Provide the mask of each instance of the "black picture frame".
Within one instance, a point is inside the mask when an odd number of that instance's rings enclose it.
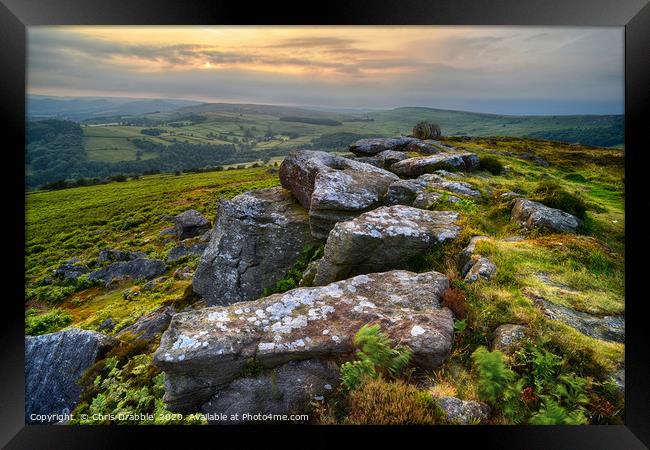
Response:
[[[440,445],[440,438],[451,438],[454,443],[479,445],[483,448],[570,449],[646,448],[650,443],[649,334],[643,309],[646,300],[641,278],[644,235],[643,213],[647,202],[644,190],[644,153],[648,152],[645,117],[648,113],[650,70],[650,5],[647,0],[473,0],[331,1],[321,4],[308,3],[279,5],[275,2],[255,4],[249,2],[148,0],[0,0],[0,110],[5,146],[5,160],[11,162],[2,179],[5,196],[5,249],[10,248],[11,256],[5,258],[2,338],[0,349],[0,390],[0,444],[9,448],[112,448],[133,443],[135,439],[159,439],[168,444],[197,445],[200,438],[223,446],[225,438],[236,438],[239,446],[247,446],[248,439],[263,439],[268,444],[278,439],[285,446],[292,441],[302,446],[314,441],[301,440],[295,433],[318,433],[319,444],[329,440],[343,445],[343,438],[353,431],[362,432],[383,441],[391,433],[415,446],[412,433],[426,434],[418,445]],[[306,427],[248,427],[94,427],[24,426],[24,307],[20,298],[24,293],[24,223],[25,203],[20,190],[24,188],[25,53],[26,27],[34,25],[91,25],[242,24],[287,25],[295,24],[342,25],[534,25],[557,26],[625,26],[625,68],[626,240],[633,245],[626,245],[626,414],[624,426],[597,426],[559,427],[507,426],[390,428]]]

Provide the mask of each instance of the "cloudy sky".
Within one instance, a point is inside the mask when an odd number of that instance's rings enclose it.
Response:
[[[402,27],[203,27],[93,27],[29,27],[28,32],[28,93],[63,96],[117,96],[147,98],[180,98],[211,102],[255,103],[350,108],[382,108],[404,106],[421,106],[509,114],[618,114],[624,111],[624,57],[623,28],[459,27],[420,26]]]

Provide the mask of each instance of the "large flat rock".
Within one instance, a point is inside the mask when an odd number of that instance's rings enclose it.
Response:
[[[414,151],[427,154],[436,153],[440,151],[439,147],[429,142],[412,137],[400,137],[398,138],[378,138],[362,139],[355,142],[349,146],[349,151],[359,156],[365,156],[376,155],[386,151]]]
[[[441,152],[428,156],[424,156],[411,158],[396,162],[390,166],[390,171],[402,177],[409,178],[416,178],[424,174],[431,173],[437,170],[451,168],[467,171],[472,171],[478,168],[480,161],[477,155],[467,152]]]
[[[300,288],[254,301],[221,307],[212,307],[176,314],[163,336],[154,357],[154,363],[165,372],[165,403],[174,411],[197,411],[220,390],[225,388],[234,380],[243,376],[242,370],[253,361],[265,368],[272,368],[293,360],[322,359],[351,356],[354,350],[352,339],[361,326],[368,323],[378,323],[393,342],[409,346],[413,351],[412,363],[427,369],[438,367],[450,354],[453,338],[453,317],[450,309],[440,307],[440,297],[449,285],[447,276],[436,272],[418,274],[406,271],[393,271],[359,276],[322,287]]]
[[[558,209],[551,208],[540,203],[523,198],[517,198],[514,203],[511,213],[511,219],[516,222],[527,228],[547,228],[555,231],[564,232],[575,233],[581,224],[581,222],[577,217]]]
[[[25,423],[53,423],[62,419],[55,417],[43,417],[40,419],[32,415],[56,415],[70,413],[78,403],[82,388],[77,383],[85,370],[97,361],[116,343],[114,339],[94,331],[75,329],[70,329],[33,337],[28,335],[25,340]]]
[[[298,204],[290,192],[280,187],[245,192],[230,200],[221,200],[218,205],[217,221],[209,243],[202,255],[193,279],[193,290],[204,298],[208,305],[224,305],[258,298],[265,288],[272,287],[297,261],[303,248],[316,243],[310,233],[308,213]]]
[[[282,186],[291,191],[303,207],[309,211],[311,229],[313,236],[319,239],[326,239],[330,231],[337,222],[349,220],[380,205],[390,183],[398,179],[392,173],[377,167],[320,151],[297,150],[290,153],[281,164],[279,174]]]
[[[459,219],[458,213],[447,211],[431,211],[400,205],[388,207],[382,207],[361,215],[354,220],[338,223],[329,235],[325,248],[323,257],[317,267],[317,272],[313,281],[313,285],[323,285],[352,276],[360,274],[407,268],[412,258],[422,255],[429,249],[457,238],[462,228],[454,223]]]
[[[167,269],[165,262],[157,259],[150,259],[141,257],[133,260],[115,262],[105,267],[91,273],[88,277],[90,281],[100,281],[109,284],[114,280],[124,278],[130,278],[135,280],[142,279],[151,279],[163,274]]]

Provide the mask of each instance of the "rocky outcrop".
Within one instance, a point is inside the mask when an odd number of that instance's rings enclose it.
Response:
[[[303,207],[308,210],[312,235],[318,239],[326,239],[329,232],[337,222],[349,220],[380,205],[389,185],[398,178],[395,175],[385,170],[346,158],[319,151],[293,151],[281,163],[279,174],[282,186],[291,191]]]
[[[558,209],[551,208],[540,203],[523,198],[517,198],[514,203],[511,213],[511,219],[516,222],[527,228],[548,228],[555,231],[564,232],[575,233],[581,224],[580,220],[574,216]]]
[[[453,168],[465,171],[472,171],[478,168],[480,160],[476,154],[465,152],[443,152],[432,155],[406,159],[395,163],[390,167],[390,171],[402,177],[409,178],[415,178],[427,173],[431,173],[439,169]]]
[[[207,247],[207,243],[200,242],[191,245],[187,245],[181,244],[175,247],[170,250],[167,256],[167,262],[172,263],[180,260],[186,257],[195,256],[201,256]]]
[[[456,203],[460,202],[460,198],[452,195],[448,195],[444,196],[438,192],[429,192],[425,191],[418,194],[415,198],[412,204],[413,207],[423,209],[435,209],[443,200],[452,203]]]
[[[392,164],[399,161],[409,158],[407,154],[403,152],[391,150],[386,150],[371,156],[346,156],[346,157],[355,161],[373,165],[373,166],[385,169],[389,169]]]
[[[625,342],[625,318],[622,316],[611,316],[597,317],[584,312],[553,303],[539,296],[528,293],[528,295],[541,310],[543,314],[552,320],[560,321],[586,335],[595,338],[608,341]]]
[[[353,161],[354,161],[371,165],[379,168],[383,168],[384,166],[383,162],[379,160],[379,158],[375,156],[343,156],[345,157]]]
[[[382,167],[387,169],[395,163],[410,157],[406,153],[398,151],[390,150],[386,150],[375,155],[375,158],[380,162]]]
[[[152,279],[164,273],[168,268],[162,260],[142,258],[132,260],[116,262],[96,271],[92,272],[88,277],[91,281],[97,281],[102,282],[108,285],[114,280],[124,278],[130,278],[135,280],[140,279]]]
[[[65,280],[77,280],[79,277],[88,272],[88,268],[86,266],[79,264],[77,259],[73,258],[66,261],[54,270],[53,273],[54,277],[62,278]]]
[[[202,412],[215,420],[207,420],[212,424],[222,424],[243,423],[251,420],[244,420],[245,414],[256,415],[286,415],[309,414],[312,410],[311,402],[325,401],[333,392],[339,381],[339,367],[333,361],[321,360],[304,360],[302,361],[292,361],[273,369],[263,371],[260,375],[236,379],[223,389],[219,390],[202,408]],[[218,420],[223,414],[228,420]],[[229,420],[234,414],[239,420]]]
[[[151,342],[161,333],[167,328],[175,311],[172,306],[163,306],[141,317],[133,324],[119,331],[116,335],[118,337],[122,337],[127,334],[130,334],[138,340],[146,342]]]
[[[405,205],[409,206],[412,205],[416,197],[426,189],[426,183],[416,180],[398,180],[391,183],[384,198],[384,204],[389,206],[396,205]]]
[[[96,331],[69,329],[35,337],[27,336],[25,342],[25,419],[27,423],[52,423],[62,419],[55,417],[43,417],[37,418],[32,415],[53,415],[70,413],[78,402],[82,389],[77,383],[84,371],[104,355],[117,341]]]
[[[497,269],[494,263],[486,257],[476,255],[470,260],[471,266],[464,276],[464,282],[470,284],[478,281],[481,279],[488,281],[492,280],[496,274]]]
[[[457,238],[461,229],[455,222],[459,217],[457,213],[446,211],[430,211],[398,205],[389,207],[382,207],[363,214],[354,220],[338,223],[329,235],[325,248],[323,257],[320,262],[313,283],[318,286],[359,274],[407,268],[412,258],[419,256],[435,246],[440,245]]]
[[[195,210],[188,210],[174,217],[174,224],[177,237],[180,240],[200,235],[209,230],[211,225],[209,220],[206,219],[202,214]]]
[[[354,350],[352,339],[361,326],[368,323],[378,323],[393,342],[409,346],[413,350],[412,364],[428,369],[438,367],[450,354],[453,337],[453,316],[450,309],[440,307],[440,297],[449,285],[447,278],[436,271],[418,274],[405,271],[393,271],[359,276],[321,287],[299,288],[253,301],[222,307],[210,307],[174,315],[170,326],[164,334],[154,357],[154,363],[165,372],[165,401],[170,409],[177,411],[197,411],[219,391],[241,376],[245,367],[253,362],[263,368],[273,368],[294,360],[325,359],[337,356],[350,357]]]
[[[473,236],[470,240],[469,244],[458,254],[457,261],[460,273],[466,283],[473,283],[481,279],[489,281],[493,279],[497,271],[495,264],[488,258],[476,253],[476,246],[479,241],[490,239],[486,236]]]
[[[487,236],[473,236],[470,240],[469,244],[459,253],[457,258],[458,264],[458,268],[462,276],[463,276],[468,272],[471,267],[471,262],[472,256],[474,256],[476,252],[476,246],[479,241],[483,240],[487,240],[490,238]]]
[[[109,332],[113,330],[115,326],[115,323],[113,319],[109,317],[109,318],[106,319],[99,325],[98,330],[100,331]]]
[[[297,261],[303,248],[316,243],[310,234],[309,219],[307,213],[296,201],[290,192],[280,187],[247,192],[237,196],[231,200],[221,200],[218,206],[217,221],[207,248],[202,255],[193,279],[193,290],[203,297],[209,305],[224,305],[256,298],[262,294],[263,289],[273,286]]]
[[[398,138],[378,138],[362,139],[357,141],[349,146],[349,151],[359,156],[366,156],[375,155],[387,151],[414,151],[427,154],[437,153],[441,150],[435,145],[419,139],[411,137],[400,137]]]
[[[430,189],[435,189],[447,191],[455,194],[460,195],[466,196],[474,198],[481,198],[481,193],[477,190],[470,184],[465,182],[455,181],[451,181],[443,180],[445,181],[434,182],[429,184]]]
[[[513,324],[502,324],[495,330],[494,337],[492,344],[492,350],[498,350],[507,354],[512,352],[518,342],[522,341],[526,336],[527,327],[523,325]]]
[[[488,420],[490,415],[490,407],[486,404],[478,402],[461,400],[455,397],[439,397],[436,401],[446,416],[447,420],[453,424],[466,425],[476,422],[484,422]]]

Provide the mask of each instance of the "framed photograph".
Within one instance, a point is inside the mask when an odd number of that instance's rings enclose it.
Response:
[[[114,448],[141,434],[186,443],[192,436],[267,440],[314,433],[337,442],[350,432],[376,436],[419,433],[495,448],[635,449],[649,446],[647,326],[643,323],[642,261],[644,182],[650,43],[650,8],[646,0],[342,2],[309,11],[277,5],[258,6],[218,2],[1,1],[2,124],[6,140],[7,241],[13,256],[7,263],[3,363],[1,444],[9,448]]]

